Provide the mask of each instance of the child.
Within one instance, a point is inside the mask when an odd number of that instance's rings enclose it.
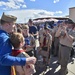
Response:
[[[44,30],[40,37],[39,41],[40,43],[40,49],[42,49],[38,52],[42,55],[43,59],[43,63],[46,65],[49,65],[50,63],[50,51],[52,43],[52,37],[50,33],[49,32],[49,28],[48,27],[44,27]]]
[[[25,42],[24,49],[26,49],[26,53],[31,56],[34,56],[34,51],[35,43],[35,39],[33,35],[29,33],[29,29],[28,25],[23,25],[22,28],[23,26],[22,30],[24,38],[25,38]]]
[[[10,41],[14,48],[12,51],[12,55],[15,56],[22,57],[20,58],[25,57],[31,57],[26,53],[25,52],[22,48],[24,45],[25,44],[23,35],[20,33],[14,33],[10,35]],[[15,67],[16,75],[31,75],[36,72],[35,69],[34,64],[27,64],[24,66],[13,66]]]

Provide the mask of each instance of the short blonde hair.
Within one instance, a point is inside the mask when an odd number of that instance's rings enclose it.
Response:
[[[22,29],[29,29],[29,26],[28,25],[24,25],[23,24]]]
[[[22,34],[17,32],[16,33],[12,33],[10,36],[10,41],[14,48],[16,48],[20,47],[20,43],[23,42],[24,42],[24,38]]]

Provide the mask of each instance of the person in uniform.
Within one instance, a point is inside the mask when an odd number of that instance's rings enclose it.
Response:
[[[34,50],[35,44],[35,40],[33,35],[29,33],[29,29],[28,25],[23,25],[22,27],[23,31],[23,35],[25,39],[25,43],[24,47],[26,51],[26,54],[27,52],[30,56],[34,56]]]
[[[17,32],[15,32],[11,34],[10,37],[10,41],[13,46],[12,52],[12,56],[24,58],[27,57],[25,58],[31,57],[24,51],[26,50],[23,50],[22,46],[23,47],[25,43],[24,38],[22,34]],[[35,64],[27,64],[24,66],[13,66],[11,67],[15,67],[15,71],[16,75],[31,75],[35,73],[36,71],[34,65]],[[11,72],[11,75],[13,75],[13,69]]]
[[[59,37],[59,44],[60,42],[59,47],[59,60],[58,60],[61,66],[60,75],[67,75],[65,74],[69,72],[68,71],[67,67],[69,59],[72,46],[72,45],[74,38],[68,33],[67,29],[70,23],[71,22],[67,22],[66,24],[66,21],[62,23],[64,25],[59,26],[58,31],[57,31],[55,36],[58,37]]]
[[[53,54],[54,57],[58,56],[59,46],[59,37],[56,37],[55,35],[58,29],[62,22],[58,22],[56,26],[55,25],[52,31],[52,36],[54,45],[54,49],[52,50]]]
[[[36,58],[28,57],[30,58],[23,58],[15,57],[11,55],[12,50],[12,46],[9,39],[9,33],[13,33],[12,32],[14,28],[15,23],[17,19],[18,18],[12,15],[6,15],[4,12],[1,17],[1,23],[0,36],[0,75],[11,75],[11,66],[15,65],[19,65],[22,66],[26,64],[27,63],[31,63],[31,64],[35,62],[36,62]]]
[[[44,30],[43,35],[42,33],[39,40],[40,44],[40,48],[41,48],[40,52],[43,57],[43,63],[47,64],[48,66],[49,64],[50,59],[49,61],[50,58],[50,50],[52,43],[52,37],[50,33],[49,32],[49,28],[48,27],[44,27]],[[44,52],[44,53],[43,54],[43,52]],[[46,54],[45,55],[45,53],[46,53]]]
[[[74,37],[74,42],[75,40],[75,23],[71,24],[68,26],[68,33],[72,36]],[[74,55],[74,49],[72,48],[70,57],[72,58]]]

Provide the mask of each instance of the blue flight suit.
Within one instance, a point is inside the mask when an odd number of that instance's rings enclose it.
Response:
[[[10,42],[8,33],[2,30],[0,30],[0,75],[11,75],[11,66],[13,65],[17,65],[24,66],[26,62],[26,58],[23,58],[11,56],[12,48],[12,46]]]

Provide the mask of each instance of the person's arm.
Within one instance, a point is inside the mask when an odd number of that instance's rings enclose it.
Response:
[[[34,47],[36,46],[35,39],[32,35],[31,38],[31,47],[35,48]]]
[[[74,41],[74,37],[69,34],[68,33],[65,28],[64,30],[68,39],[72,42]]]
[[[38,31],[36,31],[35,35],[33,32],[32,34],[33,36],[37,36],[38,35]]]
[[[66,35],[68,39],[72,42],[74,41],[74,37],[70,35],[67,33]]]
[[[49,35],[48,46],[48,51],[47,49],[48,53],[50,48],[51,48],[52,42],[52,37],[53,36]]]
[[[23,58],[11,56],[11,53],[12,49],[8,39],[8,37],[5,37],[3,41],[3,37],[2,39],[0,35],[0,43],[1,41],[0,46],[0,64],[4,66],[7,66],[18,65],[22,66],[26,64],[27,63],[34,63],[34,61],[35,63],[34,58],[28,57],[30,58]]]
[[[59,27],[55,35],[55,37],[59,37],[61,32],[61,27]]]
[[[0,57],[0,64],[6,66],[19,65],[25,65],[26,63],[26,58],[23,58],[11,56],[10,55],[8,52],[7,54],[5,54],[1,56]]]
[[[34,26],[33,30],[34,28],[34,32],[32,32],[33,37],[34,36],[38,36],[38,30],[36,26]]]
[[[36,58],[34,57],[29,57],[27,58],[23,57],[25,58],[21,57],[23,58],[18,57],[14,57],[9,55],[10,54],[5,54],[7,55],[2,55],[4,56],[0,57],[0,64],[6,66],[8,66],[19,65],[24,66],[26,64],[35,64],[36,60]]]
[[[36,62],[36,58],[34,57],[29,57],[27,58],[26,59],[26,64],[35,64]]]

